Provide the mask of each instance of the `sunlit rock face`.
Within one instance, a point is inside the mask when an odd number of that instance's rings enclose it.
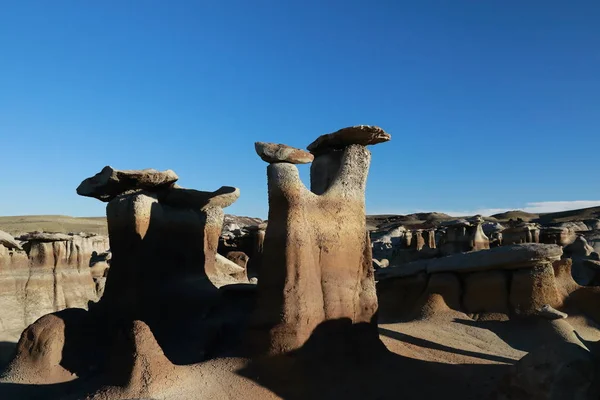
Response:
[[[300,180],[297,166],[287,162],[271,163],[267,168],[269,199],[269,220],[263,246],[261,273],[258,283],[258,302],[254,317],[250,341],[254,350],[260,352],[279,353],[295,349],[303,345],[317,326],[327,320],[347,318],[354,323],[372,323],[377,309],[370,241],[366,230],[365,209],[365,188],[371,154],[364,145],[389,140],[389,136],[379,128],[362,126],[322,136],[308,147],[315,156],[311,169],[311,191]]]

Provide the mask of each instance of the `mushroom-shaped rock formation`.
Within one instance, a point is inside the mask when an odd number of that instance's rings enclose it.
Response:
[[[115,197],[127,191],[138,190],[156,191],[172,185],[179,179],[173,170],[159,171],[153,169],[135,170],[117,170],[107,165],[97,174],[92,177],[85,179],[76,190],[78,195],[89,197],[93,197],[105,202],[112,200]]]
[[[89,312],[83,312],[76,323],[69,324],[64,340],[52,338],[53,332],[35,326],[44,323],[39,320],[29,327],[27,335],[20,338],[29,342],[28,347],[43,346],[45,342],[57,343],[51,357],[69,357],[74,343],[87,340],[96,343],[94,347],[112,349],[122,326],[140,319],[151,329],[163,349],[175,362],[186,363],[203,360],[205,344],[214,340],[220,329],[209,324],[199,324],[220,298],[218,286],[239,282],[248,283],[245,269],[221,256],[217,262],[217,248],[224,217],[223,207],[230,205],[239,197],[239,189],[224,187],[214,192],[203,192],[175,187],[164,187],[159,191],[139,190],[138,182],[129,182],[132,187],[121,186],[111,194],[124,190],[107,204],[107,218],[111,251],[110,270],[103,285],[104,293],[100,301],[91,305]],[[82,360],[96,359],[100,365],[111,365],[107,355],[90,355],[92,348],[77,351]],[[30,363],[27,354],[23,354],[11,364],[13,371],[20,371],[20,364]],[[40,361],[40,365],[51,365],[59,375],[63,366],[51,359],[47,363]],[[147,176],[144,171],[129,171],[127,176]],[[78,326],[93,325],[92,333],[82,331]],[[93,285],[87,264],[84,269]],[[68,369],[73,373],[82,372],[76,369]],[[39,243],[51,247],[55,243]],[[223,271],[218,268],[223,265],[228,269]],[[35,353],[32,357],[45,357]],[[50,377],[54,371],[47,371]],[[117,368],[129,368],[125,365]]]
[[[148,314],[146,321],[152,328],[151,318],[181,320],[185,312],[177,304],[196,304],[200,308],[206,305],[199,293],[208,293],[217,289],[210,279],[222,280],[216,264],[216,254],[224,217],[223,208],[233,203],[239,196],[239,189],[231,187],[223,187],[213,193],[173,187],[157,193],[143,191],[120,195],[107,204],[107,215],[112,254],[111,267],[102,302],[110,308],[135,315]]]
[[[369,145],[373,145],[391,140],[391,136],[381,128],[376,126],[360,125],[341,129],[333,133],[323,135],[319,137],[306,148],[313,154],[325,153],[334,150],[338,150],[343,149],[349,145],[356,144],[364,146]]]
[[[441,251],[442,255],[449,255],[457,253],[472,251],[482,250],[491,248],[489,239],[485,234],[482,227],[483,218],[474,218],[471,222],[464,220],[457,220],[447,224],[446,232],[442,239]]]
[[[284,162],[294,164],[304,164],[312,162],[314,158],[313,154],[306,151],[282,144],[259,142],[255,142],[255,150],[262,160],[269,163],[273,163]]]
[[[303,345],[318,325],[327,320],[346,318],[355,323],[372,323],[377,309],[370,242],[366,228],[365,207],[365,189],[371,153],[363,145],[389,140],[390,136],[379,128],[351,128],[320,137],[310,149],[319,150],[311,167],[311,192],[301,183],[297,166],[285,163],[274,163],[267,167],[269,199],[269,216],[262,256],[261,275],[258,285],[258,297],[250,339],[255,351],[275,354],[295,349]],[[376,326],[372,331],[376,336]]]
[[[540,243],[540,229],[538,224],[518,221],[510,224],[510,226],[502,231],[503,244],[507,245],[511,244],[528,243]]]

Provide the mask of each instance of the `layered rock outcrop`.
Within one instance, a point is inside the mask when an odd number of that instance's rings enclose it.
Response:
[[[0,340],[15,341],[26,327],[43,315],[67,308],[88,308],[88,301],[98,301],[99,295],[90,268],[90,260],[94,252],[105,252],[109,247],[108,238],[97,235],[71,235],[41,232],[33,232],[20,236],[12,241],[8,240],[8,234],[2,235],[5,239],[0,246],[0,308],[2,312],[0,316]]]
[[[546,304],[556,308],[562,307],[567,296],[557,283],[557,268],[562,275],[566,269],[571,273],[570,262],[561,260],[562,250],[558,245],[522,244],[499,247],[487,251],[466,253],[410,263],[398,268],[387,268],[377,272],[380,317],[384,320],[398,320],[414,318],[436,295],[441,298],[445,307],[467,313],[501,313],[520,316],[535,315]]]

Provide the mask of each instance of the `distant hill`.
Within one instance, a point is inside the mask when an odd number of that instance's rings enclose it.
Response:
[[[592,207],[581,209],[550,213],[545,214],[541,214],[536,222],[543,224],[548,224],[581,220],[600,219],[600,207]]]
[[[507,211],[502,213],[495,214],[489,217],[484,217],[484,220],[494,222],[505,222],[511,219],[515,220],[519,218],[525,221],[539,223],[543,225],[550,225],[563,222],[578,221],[583,221],[593,219],[600,219],[600,207],[589,208],[558,212],[537,214],[518,210]],[[427,228],[438,224],[443,221],[454,220],[460,218],[467,218],[470,216],[454,217],[441,213],[432,212],[430,213],[419,213],[404,215],[395,215],[391,214],[381,215],[367,215],[367,229],[371,230],[380,229],[382,230],[401,225],[411,228]]]
[[[106,217],[74,217],[59,215],[30,215],[28,216],[10,216],[0,217],[0,229],[13,235],[26,232],[37,231],[59,232],[63,233],[76,232],[80,232],[95,233],[103,235],[108,235]]]
[[[528,213],[523,211],[517,210],[509,211],[492,215],[492,217],[497,219],[499,221],[507,221],[511,219],[515,220],[519,218],[525,221],[531,221],[535,219],[539,218],[539,214]]]
[[[59,215],[31,215],[27,216],[8,216],[0,217],[0,230],[7,232],[14,236],[18,234],[35,231],[59,232],[61,233],[78,232],[95,233],[103,235],[108,235],[107,222],[105,217],[74,217]],[[229,215],[225,215],[224,224],[233,223],[242,226],[259,224],[263,220],[256,218]]]
[[[71,232],[87,232],[107,235],[107,225],[105,217],[74,217],[58,215],[32,215],[28,216],[12,216],[0,217],[0,229],[14,235],[35,230],[66,233]],[[484,218],[485,220],[502,222],[514,219],[520,218],[526,221],[536,222],[546,225],[564,222],[594,219],[600,219],[600,207],[589,208],[552,213],[538,214],[529,213],[518,210],[509,211]],[[417,213],[405,215],[397,215],[391,214],[367,216],[367,229],[371,230],[380,229],[386,229],[396,226],[403,225],[410,228],[425,228],[435,226],[444,221],[454,220],[460,218],[441,213],[431,212],[429,213]],[[241,226],[258,224],[262,220],[255,218],[226,215],[224,224],[235,223]]]

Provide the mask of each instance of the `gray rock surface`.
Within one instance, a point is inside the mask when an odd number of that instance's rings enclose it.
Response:
[[[550,306],[551,305],[546,304],[538,311],[538,315],[545,318],[552,320],[559,319],[566,319],[569,315],[565,313],[557,310]]]
[[[417,261],[405,264],[400,267],[393,267],[387,268],[377,277],[380,279],[390,277],[399,277],[413,275],[423,271],[428,273],[445,272],[465,272],[498,269],[513,269],[530,267],[539,263],[546,263],[555,261],[560,259],[563,253],[562,248],[557,245],[549,245],[533,243],[520,244],[497,247],[489,250],[455,254],[444,257]]]
[[[15,240],[12,235],[11,235],[6,232],[0,230],[0,245],[2,245],[8,249],[22,249],[20,243]]]
[[[118,195],[133,190],[139,190],[156,191],[172,185],[178,180],[177,174],[173,170],[159,171],[153,169],[133,170],[117,170],[109,166],[105,166],[98,174],[86,179],[80,184],[76,190],[78,195],[89,197],[93,197],[105,202],[109,201]]]
[[[391,140],[391,135],[385,132],[382,128],[376,126],[360,125],[341,129],[333,133],[323,135],[319,137],[313,142],[306,147],[311,153],[315,154],[342,149],[352,144],[359,144],[363,146],[377,144]]]
[[[60,233],[41,232],[29,232],[31,233],[22,234],[15,239],[26,242],[29,241],[45,242],[66,241],[71,241],[77,236]]]
[[[255,142],[255,150],[262,160],[269,163],[283,162],[295,164],[304,164],[312,162],[314,159],[314,155],[306,151],[282,144],[259,142]]]

